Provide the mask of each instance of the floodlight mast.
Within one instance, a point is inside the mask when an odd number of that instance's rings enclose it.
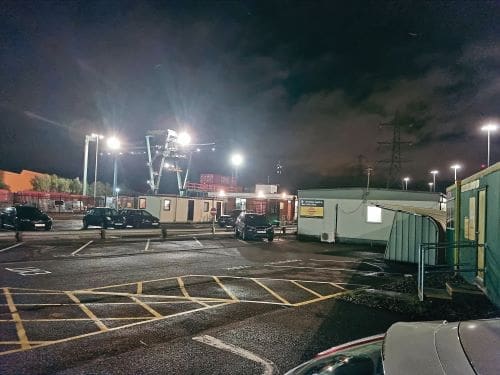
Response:
[[[171,170],[171,166],[176,173],[179,194],[182,195],[185,190],[191,162],[192,154],[191,146],[211,146],[215,145],[214,143],[193,145],[191,142],[191,137],[185,132],[178,133],[173,129],[161,130],[149,131],[146,137],[146,143],[148,151],[148,161],[147,165],[149,170],[149,179],[147,183],[155,196],[159,191],[163,170],[167,167]],[[158,136],[165,136],[165,141],[164,146],[151,146],[151,137]],[[188,164],[185,176],[183,181],[179,160],[188,158]],[[161,157],[158,171],[155,171],[154,166],[156,160]],[[155,148],[155,156],[152,155],[152,148]],[[167,160],[172,160],[172,162],[167,163]],[[201,150],[197,147],[197,151]]]

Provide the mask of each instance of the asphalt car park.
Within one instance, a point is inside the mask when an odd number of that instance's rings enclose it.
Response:
[[[299,242],[292,238],[276,238],[273,243],[236,240],[230,236],[193,236],[165,241],[149,238],[126,240],[119,239],[90,241],[82,240],[31,242],[17,244],[0,240],[0,273],[2,281],[0,332],[0,373],[87,373],[96,371],[97,361],[91,357],[105,359],[104,373],[152,372],[157,373],[218,373],[224,369],[232,373],[281,373],[299,364],[317,352],[344,341],[382,332],[402,317],[378,311],[369,312],[378,320],[370,325],[365,318],[367,311],[336,300],[338,296],[351,290],[376,286],[390,271],[379,253],[352,249],[349,255],[334,256],[331,245]],[[335,318],[339,313],[344,319],[341,325]]]

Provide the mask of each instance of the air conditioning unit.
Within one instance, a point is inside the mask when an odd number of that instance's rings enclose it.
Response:
[[[334,243],[335,241],[335,236],[334,232],[323,232],[321,235],[321,242]]]

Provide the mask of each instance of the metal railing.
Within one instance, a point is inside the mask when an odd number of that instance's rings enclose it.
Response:
[[[488,247],[484,244],[478,244],[473,241],[461,241],[463,242],[443,243],[422,243],[419,247],[418,272],[417,286],[418,288],[418,297],[420,301],[424,301],[425,276],[429,274],[444,273],[457,273],[484,272],[485,268],[478,268],[477,261],[478,248],[483,247],[485,252]],[[426,265],[425,261],[429,251],[443,252],[442,256],[448,261],[447,264],[435,265]],[[472,250],[474,253],[472,257],[475,260],[472,262],[464,261],[462,255],[463,250]],[[449,263],[449,256],[448,251],[453,251],[453,263]]]

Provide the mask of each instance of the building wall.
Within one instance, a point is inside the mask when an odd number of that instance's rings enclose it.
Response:
[[[318,189],[309,195],[307,191],[299,191],[299,203],[301,199],[319,199],[324,201],[323,218],[309,218],[301,217],[299,207],[298,230],[299,237],[309,237],[319,239],[321,238],[322,233],[328,233],[330,237],[335,237],[337,241],[341,242],[376,243],[384,244],[388,241],[395,214],[391,211],[381,209],[381,223],[372,223],[367,221],[367,207],[372,206],[376,204],[401,205],[425,208],[440,209],[439,201],[434,199],[436,195],[428,200],[383,200],[369,199],[366,201],[360,198],[356,199],[336,199],[331,196],[335,196],[335,189],[325,190],[327,198],[321,198],[321,194],[318,194]],[[340,196],[346,196],[343,190],[339,190]]]
[[[140,196],[138,200],[139,204],[139,208],[141,208],[141,200],[145,199],[145,209],[153,215],[158,217],[162,223],[184,223],[188,222],[188,206],[190,200],[194,201],[193,219],[192,222],[197,223],[207,223],[212,221],[212,216],[209,211],[213,207],[217,208],[217,202],[223,202],[219,200],[191,198],[172,196]],[[165,210],[165,200],[170,200],[170,210]],[[205,210],[205,203],[208,203],[208,211]]]
[[[4,183],[8,186],[10,191],[13,192],[25,191],[29,191],[33,189],[32,183],[31,182],[34,177],[39,176],[44,176],[45,174],[27,170],[23,170],[19,173],[12,172],[6,171],[0,171],[0,175],[2,176]]]

